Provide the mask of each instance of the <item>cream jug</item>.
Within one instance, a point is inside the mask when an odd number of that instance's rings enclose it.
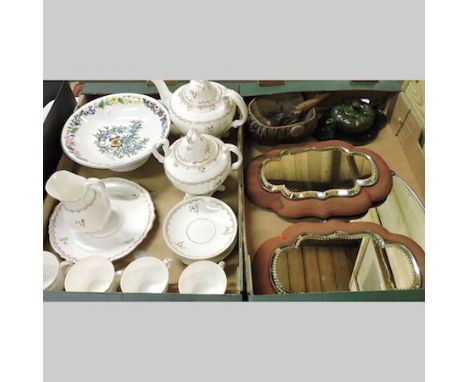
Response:
[[[73,229],[79,232],[96,232],[105,226],[109,219],[111,214],[111,206],[104,183],[96,178],[85,178],[65,170],[56,171],[46,182],[45,188],[48,194],[61,202],[59,206],[63,209],[63,215],[67,223]]]

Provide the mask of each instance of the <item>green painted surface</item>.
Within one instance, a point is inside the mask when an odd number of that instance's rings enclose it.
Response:
[[[391,91],[401,91],[401,85],[399,81],[360,82],[346,81],[286,81],[284,86],[259,86],[256,82],[248,83],[244,83],[240,85],[240,94],[243,96],[251,96],[266,95],[286,92],[307,91],[327,91],[360,90]]]
[[[101,95],[117,93],[134,93],[152,95],[158,94],[156,87],[151,83],[144,81],[135,81],[105,82],[93,81],[91,82],[86,82],[82,91],[82,94],[97,95]],[[239,83],[229,82],[220,82],[225,86],[239,92]],[[188,82],[180,81],[173,85],[169,86],[170,91],[174,91],[181,86]]]
[[[195,295],[172,293],[157,294],[143,293],[121,293],[117,292],[113,293],[95,293],[73,292],[43,292],[43,301],[48,302],[131,302],[182,301],[192,302],[199,301],[209,302],[212,301],[216,302],[231,301],[242,301],[242,295]]]
[[[310,301],[340,301],[345,302],[368,301],[418,301],[425,302],[425,289],[417,289],[415,290],[376,291],[374,292],[337,292],[297,294],[271,295],[249,295],[247,300],[252,301],[277,302],[282,301],[287,302]]]
[[[356,82],[354,81],[285,81],[285,84],[280,86],[260,86],[257,81],[234,82],[226,81],[216,81],[221,83],[225,86],[238,92],[243,96],[251,96],[264,95],[288,92],[303,91],[318,91],[361,90],[388,91],[401,91],[401,81]],[[154,86],[145,81],[122,81],[118,82],[98,81],[85,82],[82,94],[96,95],[127,92],[146,94],[157,94],[157,90]],[[173,85],[168,87],[173,91],[187,82],[181,81]]]
[[[243,295],[184,295],[175,293],[157,294],[135,293],[92,293],[70,292],[43,292],[43,302],[72,302],[76,301],[105,302],[114,302],[121,301],[125,302],[178,301],[194,302],[201,301],[207,302],[211,301],[220,302],[235,302],[243,301]],[[398,301],[408,301],[425,302],[425,289],[419,290],[395,291],[359,292],[338,292],[318,293],[296,294],[274,295],[248,295],[248,301],[261,302],[291,302],[324,301],[358,302],[375,301],[387,302]]]

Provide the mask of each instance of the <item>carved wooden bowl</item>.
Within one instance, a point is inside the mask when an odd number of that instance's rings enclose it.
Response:
[[[248,105],[249,115],[247,126],[248,132],[254,141],[263,145],[270,145],[284,143],[291,143],[303,141],[305,138],[310,137],[317,125],[318,121],[316,110],[312,107],[302,113],[300,117],[290,120],[291,124],[283,122],[288,120],[288,112],[304,100],[301,96],[296,93],[289,93],[283,94],[259,97],[254,98]]]

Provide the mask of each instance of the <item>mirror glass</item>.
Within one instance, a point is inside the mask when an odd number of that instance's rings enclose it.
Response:
[[[381,248],[382,238],[371,233],[364,232],[357,234],[339,233],[332,237],[309,234],[302,235],[297,241],[295,245],[287,246],[276,249],[273,255],[270,268],[272,284],[278,293],[298,293],[348,291],[373,291],[382,290],[419,288],[421,283],[418,266],[408,249],[399,243],[386,243]]]
[[[351,196],[357,194],[362,186],[368,186],[376,183],[378,179],[378,170],[374,162],[369,156],[359,153],[353,153],[343,148],[337,147],[324,148],[309,148],[296,151],[284,151],[275,157],[266,159],[261,166],[261,183],[264,188],[273,192],[282,192],[287,198],[298,199],[315,197],[322,199],[335,195]]]
[[[282,293],[330,292],[335,291],[349,291],[349,284],[355,263],[361,240],[323,240],[305,239],[297,247],[293,246],[281,248],[275,252],[275,260],[272,264],[272,275],[274,287]]]

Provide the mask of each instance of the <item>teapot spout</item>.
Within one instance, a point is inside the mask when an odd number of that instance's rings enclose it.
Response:
[[[61,170],[54,173],[46,182],[45,187],[47,193],[54,198],[62,202],[76,201],[83,197],[86,191],[86,178],[65,170]]]
[[[159,93],[161,101],[165,106],[168,106],[172,94],[165,82],[162,80],[152,80],[152,81],[156,87]]]

